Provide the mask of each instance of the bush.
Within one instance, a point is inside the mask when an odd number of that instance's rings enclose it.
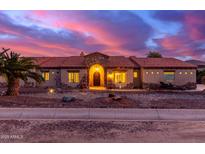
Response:
[[[84,75],[81,80],[79,84],[79,88],[82,89],[86,89],[88,87],[87,83],[87,79],[86,75]]]
[[[143,87],[144,89],[148,89],[159,90],[160,88],[160,84],[152,83],[143,83]]]
[[[114,83],[110,80],[107,80],[107,88],[110,89],[115,89],[116,87]]]
[[[133,89],[134,88],[134,84],[132,83],[127,84],[124,88],[125,89]]]
[[[205,77],[204,75],[201,79],[201,83],[204,84],[205,84]]]
[[[203,79],[202,79],[205,75],[205,70],[201,71],[197,71],[197,83],[200,84],[201,84]]]

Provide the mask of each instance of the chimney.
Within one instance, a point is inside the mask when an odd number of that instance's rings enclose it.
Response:
[[[82,52],[81,51],[80,56],[85,56],[85,54],[86,53]]]

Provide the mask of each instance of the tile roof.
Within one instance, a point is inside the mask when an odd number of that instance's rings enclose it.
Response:
[[[33,59],[35,60],[38,65],[40,65],[40,67],[49,68],[60,67],[65,58],[63,57],[34,57]]]
[[[131,61],[129,58],[122,56],[110,56],[108,60],[108,63],[105,65],[108,67],[132,67],[139,68],[139,66]]]
[[[34,58],[39,66],[40,65],[43,68],[57,68],[62,67],[60,68],[71,67],[86,67],[83,56],[72,56],[70,57],[34,57]],[[135,63],[131,62],[129,58],[122,56],[110,56],[108,59],[107,64],[106,62],[105,67],[137,67],[137,65]]]
[[[39,67],[46,68],[58,68],[62,67],[60,68],[67,67],[85,67],[84,60],[84,58],[80,56],[72,56],[70,57],[33,57],[33,58],[37,63],[37,64],[41,66]]]
[[[84,61],[84,57],[82,56],[72,56],[70,57],[65,57],[64,61],[62,62],[61,67],[86,67]]]
[[[107,58],[107,63],[105,63],[105,67],[122,67],[141,68],[139,67],[148,68],[196,68],[197,66],[180,60],[173,58],[137,58],[134,56],[127,58],[129,57],[119,56],[109,56],[108,60]],[[76,67],[85,68],[86,66],[85,61],[85,57],[83,56],[72,56],[68,57],[33,57],[40,66],[40,67],[45,68],[61,68]]]
[[[129,58],[131,59],[131,60],[136,63],[140,65],[141,67],[146,68],[196,68],[196,66],[192,64],[186,62],[173,58],[137,58],[133,56]]]

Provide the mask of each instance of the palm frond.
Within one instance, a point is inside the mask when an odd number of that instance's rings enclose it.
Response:
[[[9,50],[11,49],[4,49],[3,47],[3,52],[0,53],[0,75],[3,74],[4,74],[8,77],[6,78],[22,79],[23,81],[27,81],[29,77],[35,80],[40,83],[40,82],[44,81],[41,75],[34,71],[40,67],[35,63],[35,60],[29,57],[21,57],[21,55],[12,51]],[[10,51],[9,53],[7,52]]]

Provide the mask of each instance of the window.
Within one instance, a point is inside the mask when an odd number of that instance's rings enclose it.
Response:
[[[133,74],[134,78],[137,78],[138,76],[138,72],[134,72]]]
[[[79,72],[68,72],[68,82],[73,83],[79,83]]]
[[[115,83],[125,83],[126,81],[126,73],[124,72],[115,72],[114,75],[114,79]]]
[[[47,81],[49,80],[49,72],[42,72],[42,76],[46,82]]]
[[[175,78],[175,72],[173,71],[165,71],[164,74],[164,79],[167,81],[173,81]]]
[[[113,73],[108,73],[107,76],[108,81],[109,80],[113,80]]]

